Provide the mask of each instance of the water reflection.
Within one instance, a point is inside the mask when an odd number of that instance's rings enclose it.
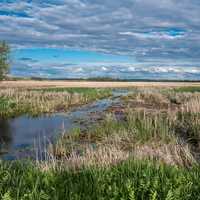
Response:
[[[4,153],[8,152],[12,145],[12,133],[11,129],[10,124],[7,120],[1,119],[0,120],[0,154],[4,154]]]
[[[54,140],[55,136],[63,131],[63,128],[67,132],[74,127],[78,127],[83,128],[87,124],[91,125],[91,123],[98,121],[99,116],[101,119],[101,113],[114,103],[121,102],[119,97],[127,94],[127,90],[113,90],[113,98],[108,98],[99,100],[91,104],[83,106],[74,110],[69,113],[64,113],[56,114],[41,116],[36,118],[32,118],[27,116],[22,116],[12,119],[8,120],[4,120],[0,119],[0,158],[8,160],[19,159],[30,157],[34,159],[36,155],[35,156],[35,151],[39,148],[43,148],[45,144],[49,142]],[[81,121],[85,122],[82,125]]]

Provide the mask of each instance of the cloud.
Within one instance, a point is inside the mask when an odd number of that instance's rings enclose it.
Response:
[[[118,34],[128,36],[133,36],[140,39],[153,39],[158,40],[163,39],[161,40],[166,39],[166,40],[173,39],[182,38],[186,36],[185,31],[178,31],[175,29],[172,29],[168,30],[159,31],[155,32],[157,31],[143,32],[121,32]]]
[[[197,78],[199,76],[200,48],[200,5],[199,0],[125,0],[100,0],[38,0],[34,1],[26,0],[17,0],[13,1],[0,1],[0,38],[9,42],[14,48],[45,47],[70,48],[103,52],[108,54],[129,55],[139,62],[137,66],[128,63],[126,66],[120,64],[120,67],[107,65],[81,66],[76,66],[72,63],[61,62],[55,63],[34,62],[30,60],[19,60],[17,64],[13,67],[13,71],[20,75],[19,64],[26,69],[28,74],[37,74],[45,76],[45,72],[49,76],[67,76],[71,73],[62,74],[64,69],[67,70],[72,66],[73,76],[97,76],[102,75],[129,77],[141,77],[143,72],[144,77],[154,77],[159,75],[161,77],[169,76],[177,78],[178,74],[180,78],[191,77]],[[51,69],[47,69],[47,65]]]
[[[90,0],[65,0],[51,1],[47,0],[27,1],[17,1],[11,1],[0,3],[0,21],[1,25],[0,30],[0,38],[7,40],[16,46],[48,46],[83,49],[90,49],[110,53],[131,55],[139,59],[158,58],[174,57],[179,59],[194,58],[199,58],[200,46],[197,42],[200,38],[200,5],[198,0],[185,0],[181,1],[175,0],[164,0],[160,1],[156,0],[128,0],[120,1],[112,0],[108,1]],[[178,48],[184,49],[184,53],[177,51]],[[8,13],[2,16],[1,12]]]
[[[11,74],[19,76],[35,76],[51,78],[78,78],[101,77],[106,77],[126,79],[145,79],[143,78],[150,79],[181,79],[198,80],[200,76],[200,66],[185,66],[178,62],[177,65],[163,65],[161,66],[148,63],[144,64],[116,63],[91,63],[79,64],[56,62],[46,62],[48,61],[43,62],[31,63],[25,61],[27,60],[23,60],[15,64],[11,71]]]

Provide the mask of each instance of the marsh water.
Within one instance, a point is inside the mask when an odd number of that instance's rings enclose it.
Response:
[[[0,119],[0,158],[7,160],[13,160],[27,158],[27,157],[34,158],[37,156],[37,150],[42,148],[50,142],[54,141],[59,134],[70,131],[70,129],[78,127],[79,128],[84,128],[84,126],[90,125],[101,119],[104,111],[113,105],[120,103],[120,96],[126,95],[130,91],[126,90],[115,89],[112,93],[113,93],[112,97],[107,98],[99,100],[90,104],[77,108],[69,112],[65,113],[58,113],[49,115],[45,115],[38,117],[30,117],[26,115],[11,119],[6,120]]]

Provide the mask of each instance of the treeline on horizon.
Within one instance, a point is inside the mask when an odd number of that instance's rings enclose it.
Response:
[[[200,79],[198,80],[179,79],[141,79],[122,79],[118,78],[104,77],[100,77],[82,78],[53,78],[35,77],[7,77],[3,80],[11,81],[26,80],[47,81],[95,81],[99,82],[103,81],[116,82],[200,82]]]

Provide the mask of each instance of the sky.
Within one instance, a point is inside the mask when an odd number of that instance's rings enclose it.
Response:
[[[11,66],[10,75],[27,77],[66,78],[110,77],[112,78],[133,79],[179,79],[200,80],[200,0],[23,0],[0,0],[0,40],[4,40],[8,42],[12,48],[11,57]]]

